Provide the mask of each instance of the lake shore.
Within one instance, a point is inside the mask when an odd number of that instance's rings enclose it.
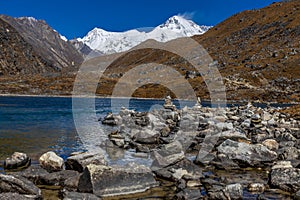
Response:
[[[89,149],[83,153],[72,153],[63,159],[56,155],[54,157],[60,164],[53,169],[53,161],[46,162],[43,154],[39,159],[39,165],[34,165],[20,172],[7,172],[7,176],[0,178],[4,179],[13,176],[20,176],[25,177],[41,187],[42,191],[55,185],[60,187],[50,191],[65,198],[87,195],[91,198],[113,199],[150,198],[162,199],[167,198],[179,198],[190,199],[195,196],[199,199],[225,199],[229,197],[233,199],[252,198],[277,198],[287,199],[297,195],[300,172],[299,155],[300,157],[299,119],[292,119],[289,114],[283,114],[279,108],[271,107],[260,108],[250,104],[217,109],[208,107],[203,107],[199,104],[181,109],[177,109],[170,99],[166,99],[162,109],[145,112],[140,112],[124,108],[117,114],[108,114],[100,121],[106,126],[114,127],[112,131],[106,131],[108,140],[101,147],[105,149],[105,153],[100,151],[92,152],[95,148]],[[99,146],[96,139],[91,140],[81,134],[81,141],[95,147]],[[136,162],[139,157],[152,162],[147,165]],[[113,162],[112,159],[126,159],[122,165]],[[122,152],[131,152],[134,156],[129,159]],[[38,187],[34,195],[40,195]],[[121,181],[119,177],[128,177]],[[70,185],[68,178],[72,180]],[[34,175],[35,179],[30,178]]]
[[[152,98],[132,97],[118,97],[102,96],[98,96],[78,95],[43,95],[23,94],[0,94],[0,97],[44,97],[63,98],[98,98],[113,99],[129,99],[148,100],[164,100],[164,98]],[[268,101],[264,102],[260,101],[237,100],[226,100],[226,103],[229,104],[242,104],[240,105],[246,104],[249,102],[261,104],[281,104],[286,105],[284,104],[299,105],[300,103],[300,102],[290,101],[292,102],[282,103],[274,101]],[[191,101],[195,101],[197,100],[185,99],[176,99],[176,97],[174,100]],[[201,99],[202,102],[206,102],[207,103],[211,101],[207,99],[206,99]],[[219,102],[222,103],[224,102]]]

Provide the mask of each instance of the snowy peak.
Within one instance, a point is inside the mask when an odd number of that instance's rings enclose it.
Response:
[[[211,27],[207,26],[200,26],[195,23],[191,20],[186,19],[180,16],[175,16],[171,17],[164,23],[161,25],[157,27],[161,29],[166,29],[179,33],[183,33],[184,35],[189,37],[194,35],[206,33],[205,32]]]
[[[205,33],[211,26],[200,26],[195,23],[191,20],[188,20],[180,16],[173,16],[164,23],[158,26],[149,32],[141,32],[135,29],[123,32],[110,32],[99,28],[95,28],[89,32],[84,38],[79,38],[78,41],[82,42],[91,48],[91,49],[99,51],[104,54],[109,54],[118,52],[122,52],[128,50],[141,43],[149,39],[153,39],[162,42],[166,42],[177,38],[184,37],[190,37],[194,35],[199,35]]]

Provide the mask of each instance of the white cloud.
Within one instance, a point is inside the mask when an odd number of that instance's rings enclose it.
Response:
[[[178,16],[182,17],[188,20],[192,20],[196,13],[195,11],[193,12],[189,12],[179,13]]]

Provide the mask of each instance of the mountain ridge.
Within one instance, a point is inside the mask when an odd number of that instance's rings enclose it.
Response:
[[[79,53],[71,43],[66,41],[64,37],[51,27],[43,20],[38,20],[32,17],[23,17],[15,18],[8,16],[4,15],[0,15],[0,18],[13,27],[24,39],[27,42],[32,46],[36,53],[42,57],[53,67],[55,71],[59,71],[65,68],[78,66],[82,63],[83,59],[82,55]]]
[[[194,35],[201,34],[205,33],[211,26],[200,26],[190,20],[185,19],[182,17],[174,15],[176,16],[171,17],[165,22],[163,24],[159,25],[149,32],[142,31],[138,31],[137,29],[128,30],[123,32],[112,32],[104,30],[99,28],[95,28],[88,32],[86,36],[82,38],[77,39],[78,42],[82,42],[88,46],[93,50],[97,50],[105,54],[109,54],[121,52],[128,50],[141,43],[149,39],[154,39],[161,42],[166,42],[176,38],[185,37],[189,37]]]
[[[255,101],[282,102],[300,102],[300,20],[300,0],[275,3],[261,9],[244,11],[234,15],[210,29],[205,33],[201,35],[192,36],[192,38],[202,45],[213,59],[221,74],[226,88],[226,93],[228,100],[239,101]],[[184,76],[193,88],[197,96],[199,96],[203,99],[209,99],[209,92],[203,78],[192,69],[190,64],[182,58],[170,53],[157,49],[145,49],[132,51],[126,54],[112,63],[103,74],[102,80],[89,80],[92,81],[97,81],[98,87],[95,95],[104,96],[111,96],[114,86],[127,71],[138,65],[152,62],[171,66]],[[71,95],[74,82],[76,75],[75,71],[71,74],[63,74],[59,72],[58,75],[44,76],[37,74],[30,76],[10,76],[0,75],[0,90],[2,93],[25,94]],[[153,85],[149,84],[139,88],[133,94],[134,97],[153,98],[163,98],[168,93],[167,89],[160,85]],[[92,50],[83,44],[77,44],[85,47],[87,52]],[[3,28],[3,34],[7,37],[9,36]]]

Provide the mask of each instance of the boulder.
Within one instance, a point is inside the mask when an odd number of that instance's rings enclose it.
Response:
[[[103,154],[99,153],[85,152],[86,153],[82,153],[68,157],[65,164],[67,170],[74,170],[79,172],[83,172],[84,168],[88,165],[91,164],[102,165],[106,165],[107,163],[107,162]]]
[[[48,172],[44,169],[39,166],[31,166],[25,170],[18,172],[11,172],[10,174],[14,176],[23,177],[33,182],[34,184],[39,185],[59,186],[64,186],[67,179],[70,179],[69,183],[72,184],[74,183],[70,182],[73,178],[74,179],[80,175],[77,171],[69,170],[64,170],[50,173]]]
[[[81,174],[80,174],[73,176],[69,177],[66,179],[65,180],[63,184],[63,187],[69,191],[77,191],[78,186],[79,182],[79,181]]]
[[[40,198],[35,195],[25,195],[16,193],[12,193],[10,192],[8,193],[2,193],[0,194],[1,200],[35,200]]]
[[[300,190],[294,194],[294,200],[300,200]]]
[[[278,150],[278,158],[281,160],[299,160],[300,156],[300,150],[294,147],[285,147]]]
[[[294,193],[300,190],[300,169],[290,167],[288,168],[281,168],[275,167],[277,168],[272,168],[272,170],[270,174],[270,184],[273,186],[281,189],[288,192]]]
[[[13,169],[24,168],[30,166],[31,162],[31,160],[25,153],[15,152],[13,155],[5,160],[3,165],[4,169]]]
[[[187,184],[191,185],[195,185],[199,184],[199,181],[202,176],[202,170],[196,165],[191,161],[185,158],[175,164],[159,169],[153,172],[155,173],[157,177],[171,181],[175,182],[181,179],[182,179],[186,180]]]
[[[149,168],[142,165],[132,164],[123,167],[119,166],[111,166],[99,165],[89,164],[85,169],[79,180],[78,191],[81,192],[92,193],[100,197],[114,196],[130,194],[147,191],[146,190],[158,185],[155,179],[153,174]]]
[[[273,151],[277,151],[279,147],[279,145],[276,140],[272,139],[267,139],[265,140],[261,143],[269,149],[269,150]]]
[[[63,169],[64,165],[64,160],[60,157],[56,155],[57,154],[52,151],[48,151],[50,152],[45,153],[39,158],[39,162],[41,166],[49,172],[59,171]]]
[[[182,145],[177,141],[165,145],[153,152],[153,158],[154,160],[151,167],[152,170],[155,171],[164,167],[174,164],[178,162],[184,158],[184,153],[182,147]]]
[[[17,172],[10,172],[11,175],[16,176],[20,176],[25,178],[31,181],[35,184],[41,184],[42,180],[45,176],[49,174],[49,172],[48,172],[40,166],[38,165],[36,166],[31,166],[24,170]]]
[[[278,161],[280,162],[276,162],[276,163],[272,168],[272,170],[279,169],[293,168],[292,163],[291,165],[291,161]]]
[[[40,197],[41,195],[41,190],[37,187],[30,181],[22,177],[20,177],[9,175],[0,174],[0,193],[15,193],[27,195],[33,195],[37,197]]]
[[[243,186],[239,183],[235,183],[237,184],[232,184],[226,185],[225,190],[225,192],[227,192],[232,200],[243,199]]]
[[[63,197],[63,200],[82,200],[80,199],[85,200],[101,200],[101,198],[96,196],[96,195],[89,193],[84,193],[72,192],[65,190],[64,189],[62,193]]]
[[[241,142],[236,142],[229,139],[225,140],[220,146],[217,147],[218,153],[224,154],[230,159],[238,162],[242,166],[246,165],[246,167],[251,166],[259,166],[263,164],[265,162],[269,162],[274,161],[277,157],[277,156],[276,152],[272,151],[271,151],[266,147],[260,144],[252,145],[254,144],[249,144]]]
[[[193,189],[187,188],[183,190],[176,194],[173,199],[176,200],[196,200],[203,199],[203,197],[200,190],[198,189]]]
[[[41,185],[58,186],[64,186],[65,181],[70,178],[75,177],[76,177],[80,174],[76,171],[70,170],[63,170],[61,171],[50,173],[46,175],[41,177],[40,183]]]
[[[159,140],[160,134],[160,133],[154,131],[149,129],[142,129],[142,130],[138,132],[138,133],[133,136],[133,140],[138,143],[147,144],[157,144]]]

